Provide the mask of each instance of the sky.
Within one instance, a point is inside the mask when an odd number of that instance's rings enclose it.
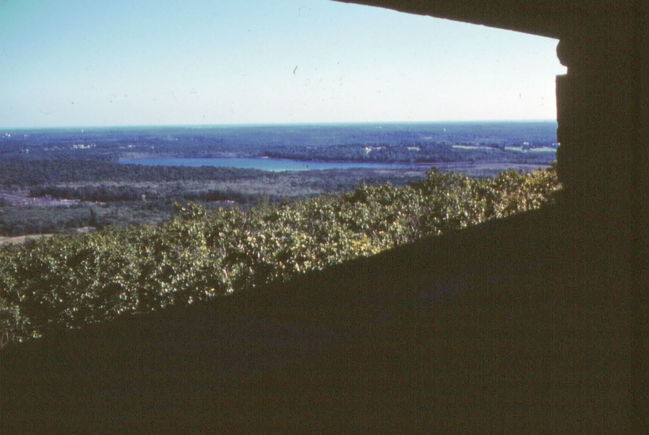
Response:
[[[488,120],[556,120],[554,77],[565,72],[556,57],[556,40],[474,25],[327,0],[121,0],[99,1],[75,0],[0,0],[0,127],[26,127],[304,123],[321,122],[410,122]]]

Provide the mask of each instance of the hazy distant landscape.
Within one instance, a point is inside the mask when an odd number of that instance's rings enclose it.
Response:
[[[508,167],[526,172],[550,165],[556,154],[556,122],[454,122],[450,123],[420,123],[217,126],[28,129],[6,129],[0,133],[0,235],[5,236],[76,231],[113,225],[123,226],[140,223],[158,224],[170,218],[177,202],[196,201],[208,207],[249,207],[260,202],[276,203],[353,190],[361,183],[391,183],[398,186],[421,180],[431,167],[481,177],[491,177]]]

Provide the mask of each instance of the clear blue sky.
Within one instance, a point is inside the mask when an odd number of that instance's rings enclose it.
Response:
[[[10,127],[264,123],[555,119],[554,76],[564,71],[555,57],[556,40],[484,27],[325,0],[100,0],[0,0],[0,126]]]

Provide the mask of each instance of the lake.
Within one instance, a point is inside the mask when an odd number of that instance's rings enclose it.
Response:
[[[299,171],[333,169],[368,168],[405,168],[415,166],[409,164],[389,163],[341,162],[309,161],[260,157],[254,158],[183,158],[161,157],[152,157],[148,158],[126,159],[120,159],[118,163],[154,166],[176,166],[199,167],[203,166],[224,167],[250,169],[254,169],[277,172],[284,171]]]

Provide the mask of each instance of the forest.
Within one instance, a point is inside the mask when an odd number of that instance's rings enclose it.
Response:
[[[555,154],[542,151],[534,151],[534,148],[527,148],[532,152],[526,152],[524,148],[516,148],[493,144],[485,145],[424,143],[420,142],[404,143],[397,144],[381,143],[369,146],[365,145],[338,145],[326,147],[320,147],[278,146],[266,151],[264,155],[271,157],[304,160],[375,162],[423,163],[438,162],[499,162],[537,164],[549,164],[553,159]]]
[[[426,237],[440,235],[493,219],[537,208],[557,200],[560,188],[554,167],[526,174],[509,169],[492,178],[476,178],[432,169],[419,181],[399,186],[388,184],[362,184],[350,192],[324,195],[298,201],[260,204],[246,209],[237,207],[207,209],[196,203],[177,203],[172,219],[157,225],[108,226],[98,231],[75,235],[60,235],[28,241],[21,245],[0,246],[0,340],[3,344],[35,339],[63,329],[77,328],[174,306],[190,304],[236,293],[251,292],[270,283],[284,282],[304,273],[356,258],[370,255]]]
[[[482,123],[361,124],[262,126],[178,127],[160,127],[108,129],[104,128],[86,129],[19,130],[5,133],[0,139],[0,159],[18,158],[28,160],[56,159],[117,162],[120,158],[150,156],[171,156],[189,158],[224,157],[279,157],[303,160],[330,160],[388,162],[449,162],[453,161],[531,163],[550,164],[555,158],[556,122],[486,122]]]
[[[506,166],[526,170],[547,166],[555,159],[556,122],[474,122],[470,123],[419,123],[286,125],[282,126],[204,126],[7,130],[0,137],[0,238],[33,234],[48,234],[136,224],[159,224],[172,218],[175,203],[196,202],[208,209],[235,207],[246,209],[261,203],[277,204],[350,191],[363,182],[370,184],[389,182],[396,186],[421,181],[431,165],[445,172],[455,171],[479,177],[492,177]],[[153,166],[122,164],[121,160],[142,157],[181,157],[185,158],[224,157],[275,157],[306,161],[320,160],[325,161],[426,163],[408,168],[333,170],[276,173],[259,170],[211,167]]]
[[[310,171],[274,173],[260,170],[208,167],[178,167],[127,165],[102,160],[9,158],[0,161],[0,236],[68,232],[85,227],[101,228],[112,225],[121,226],[142,223],[157,224],[170,218],[176,202],[195,201],[208,208],[233,206],[248,208],[260,202],[276,203],[309,198],[325,193],[340,193],[354,189],[362,181],[372,184],[389,182],[397,186],[423,179],[426,169],[401,170],[377,169]]]
[[[549,122],[373,124],[187,127],[152,127],[32,130],[10,130],[0,135],[0,344],[35,339],[60,330],[77,328],[174,306],[180,306],[256,289],[352,259],[371,255],[426,237],[435,236],[542,206],[556,200],[560,187],[552,162],[555,158],[556,123]],[[120,163],[124,159],[145,157],[278,157],[302,160],[427,163],[403,167],[291,171],[277,172],[219,167],[150,166]]]

